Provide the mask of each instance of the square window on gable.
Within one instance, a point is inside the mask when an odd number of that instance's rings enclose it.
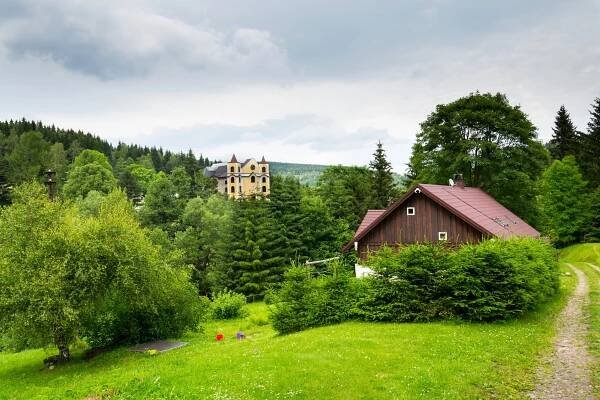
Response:
[[[407,215],[415,215],[415,207],[407,207]]]
[[[438,240],[441,241],[447,241],[447,232],[438,232]]]

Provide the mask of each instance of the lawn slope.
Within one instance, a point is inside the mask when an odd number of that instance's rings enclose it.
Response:
[[[21,399],[293,399],[394,399],[523,398],[533,388],[538,359],[552,348],[554,322],[575,282],[575,276],[561,277],[561,294],[555,301],[517,321],[493,324],[441,323],[415,324],[384,324],[351,322],[334,326],[318,328],[287,336],[277,336],[269,325],[264,325],[267,311],[265,304],[250,305],[250,316],[243,320],[207,323],[203,333],[189,334],[183,339],[190,343],[184,348],[155,356],[128,352],[124,349],[117,349],[87,361],[77,358],[70,364],[51,370],[43,370],[41,360],[49,354],[40,349],[13,354],[0,354],[0,399]],[[213,338],[216,331],[222,329],[227,337],[224,343],[216,343]],[[235,339],[235,333],[241,327],[249,338],[240,342]]]

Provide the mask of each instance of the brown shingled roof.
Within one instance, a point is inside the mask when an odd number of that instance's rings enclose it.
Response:
[[[399,200],[385,210],[369,210],[363,220],[351,242],[344,246],[344,250],[349,249],[354,241],[358,241],[413,195],[417,188],[425,195],[483,233],[492,236],[504,238],[515,236],[522,236],[539,237],[540,233],[498,202],[491,196],[479,188],[471,187],[464,187],[428,184],[419,184],[411,189]]]

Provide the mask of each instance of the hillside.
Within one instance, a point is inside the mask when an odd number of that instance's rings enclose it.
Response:
[[[301,184],[309,185],[312,186],[316,184],[320,175],[327,167],[327,165],[291,163],[283,162],[270,162],[270,168],[273,175],[286,176],[292,176],[298,178]]]

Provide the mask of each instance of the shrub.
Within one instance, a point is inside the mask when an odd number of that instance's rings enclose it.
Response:
[[[313,269],[308,267],[292,267],[286,272],[283,283],[279,291],[273,295],[273,304],[270,309],[270,318],[274,329],[281,333],[290,333],[312,327],[342,322],[352,317],[352,310],[356,297],[354,293],[351,279],[341,272],[341,268],[334,263],[332,275],[312,278]]]
[[[216,294],[211,305],[211,314],[214,319],[222,320],[229,319],[240,318],[246,315],[245,304],[246,306],[246,297],[242,294],[237,293],[225,290]]]
[[[359,316],[367,320],[390,321],[420,321],[457,318],[476,321],[488,321],[514,318],[547,300],[556,293],[558,286],[558,269],[554,251],[550,245],[541,240],[529,238],[514,238],[507,240],[488,240],[475,245],[465,245],[455,251],[435,245],[421,244],[407,246],[397,251],[386,248],[373,255],[368,262],[378,274],[366,279],[366,291],[359,307]]]
[[[449,301],[458,316],[467,320],[487,321],[513,318],[533,308],[552,297],[558,289],[558,268],[554,250],[543,241],[529,238],[516,238],[508,240],[489,240],[476,245],[467,245],[450,255],[448,275]]]
[[[373,276],[366,279],[365,295],[359,308],[359,316],[366,320],[379,321],[422,321],[438,318],[442,315],[450,317],[452,313],[443,299],[446,291],[445,282],[447,275],[445,270],[447,262],[448,251],[442,247],[429,244],[417,244],[405,247],[398,251],[386,247],[369,258],[368,265],[377,273]]]

